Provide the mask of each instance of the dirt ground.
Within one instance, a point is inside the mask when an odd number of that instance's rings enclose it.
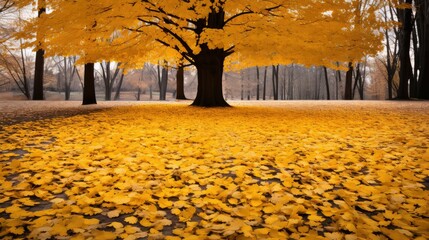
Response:
[[[156,104],[162,102],[156,101],[98,101],[99,104],[83,106],[80,101],[50,101],[52,100],[42,101],[12,100],[0,100],[0,125],[8,125],[25,121],[31,121],[56,117],[64,117],[88,113],[105,109],[116,107],[135,105]],[[306,109],[310,109],[318,111],[328,110],[334,108],[346,108],[352,111],[366,108],[377,109],[381,111],[386,110],[390,110],[412,112],[427,112],[429,115],[429,101],[299,101],[296,100],[292,101],[227,101],[233,106],[249,106],[272,107],[279,107],[293,110]],[[162,103],[169,104],[178,102],[174,100],[170,100]],[[190,104],[193,101],[183,101]]]

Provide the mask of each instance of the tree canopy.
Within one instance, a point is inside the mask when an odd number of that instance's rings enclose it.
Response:
[[[199,85],[211,92],[220,87],[211,97],[204,94],[203,98],[219,98],[222,92],[221,83],[210,86],[201,82],[219,82],[226,58],[226,67],[239,68],[250,66],[294,63],[335,67],[337,62],[357,62],[364,56],[377,53],[381,46],[382,36],[379,31],[381,24],[376,15],[378,1],[345,0],[244,0],[240,1],[222,0],[172,0],[168,1],[146,0],[136,1],[114,0],[77,0],[73,1],[55,0],[39,1],[38,5],[46,3],[47,13],[34,20],[26,29],[26,33],[37,33],[37,47],[43,48],[47,55],[80,55],[80,62],[93,62],[105,60],[122,62],[125,68],[141,67],[144,62],[164,60],[178,64],[191,64],[196,66],[199,73]],[[209,69],[201,65],[217,65],[213,62],[220,62],[211,73],[203,74]],[[25,5],[32,1],[22,0],[21,4]],[[212,101],[209,105],[220,105]],[[214,79],[205,80],[201,79],[209,77]]]

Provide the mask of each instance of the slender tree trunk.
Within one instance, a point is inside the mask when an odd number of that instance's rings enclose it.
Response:
[[[119,80],[118,86],[117,86],[114,98],[114,100],[119,100],[120,98],[121,87],[122,87],[124,77],[124,73],[122,71],[121,76]]]
[[[86,63],[84,69],[84,81],[83,100],[83,105],[96,104],[97,104],[95,92],[95,86],[94,67],[94,63]]]
[[[418,96],[418,75],[419,69],[421,72],[419,53],[421,49],[418,45],[417,24],[417,18],[416,20],[417,12],[416,15],[413,20],[414,24],[413,23],[412,34],[412,40],[414,52],[414,70],[411,74],[413,75],[411,79],[410,86],[410,97],[413,98],[417,98]],[[412,67],[410,67],[411,71]]]
[[[244,83],[243,85],[244,81],[244,77],[243,70],[241,70],[240,73],[241,89],[240,87],[241,93],[240,91],[241,95],[241,98],[240,98],[242,102],[244,99]]]
[[[329,81],[327,69],[325,66],[323,67],[325,76],[325,80],[327,95],[327,100],[330,100],[330,94]]]
[[[260,67],[256,66],[256,71],[257,83],[257,87],[256,100],[260,100],[260,73],[259,68]]]
[[[63,58],[64,69],[63,70],[64,74],[65,92],[64,90],[65,95],[65,99],[67,102],[70,98],[70,86],[68,78],[67,60],[67,59],[68,58],[64,57]]]
[[[163,67],[162,70],[161,84],[160,95],[160,100],[166,100],[167,87],[168,81],[168,69],[167,67]]]
[[[408,83],[410,79],[411,66],[410,61],[410,53],[409,55],[412,29],[412,9],[398,9],[399,14],[401,15],[400,20],[402,24],[402,30],[400,34],[400,70],[399,75],[400,79],[399,86],[397,94],[397,99],[409,99],[408,90]],[[406,3],[412,4],[412,0],[406,0]]]
[[[337,80],[336,78],[336,100],[339,100],[339,86],[342,81],[341,72],[342,71],[337,70],[336,73],[337,73],[336,76]],[[339,64],[337,61],[337,65],[339,68]]]
[[[352,96],[353,100],[355,97],[355,93],[356,89],[357,89],[360,96],[360,99],[363,100],[363,95],[361,94],[362,82],[362,77],[360,69],[360,63],[358,63],[356,67],[356,72],[354,84]]]
[[[279,65],[275,66],[274,64],[272,67],[272,73],[273,91],[273,96],[274,100],[278,100],[279,98]]]
[[[420,45],[420,62],[421,70],[418,83],[418,97],[422,99],[429,99],[429,2],[426,0],[417,0],[416,3],[418,11],[418,15],[420,19],[421,30]]]
[[[266,93],[267,77],[267,68],[269,67],[265,66],[264,72],[264,76],[263,89],[263,100],[266,100]]]
[[[293,100],[294,98],[294,65],[293,63],[290,69],[289,77],[288,92],[289,92],[288,94],[288,98],[289,100]]]
[[[136,96],[137,101],[140,101],[141,97],[141,89],[139,86],[138,89]]]
[[[184,68],[183,66],[179,66],[176,75],[176,99],[181,100],[185,100],[187,99],[184,92]]]
[[[28,85],[29,81],[27,77],[27,68],[25,62],[25,60],[24,51],[22,47],[20,47],[21,60],[22,68],[22,88],[18,86],[20,86],[18,83],[17,83],[18,87],[19,87],[27,99],[28,100],[30,100],[31,99],[30,90]],[[22,39],[20,39],[20,46],[22,46]],[[15,79],[15,82],[18,82],[16,81]]]
[[[352,62],[349,62],[348,66],[348,70],[346,74],[345,94],[344,99],[347,100],[352,100],[352,90],[353,72],[353,66]]]

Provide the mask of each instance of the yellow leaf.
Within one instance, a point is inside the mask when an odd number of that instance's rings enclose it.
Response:
[[[158,201],[158,206],[163,209],[166,208],[170,208],[173,204],[173,202],[169,201],[170,200],[164,198],[160,198]]]
[[[85,217],[84,222],[84,224],[87,225],[95,225],[99,224],[99,220],[94,218],[92,219],[86,219]]]
[[[311,215],[307,218],[312,221],[319,222],[323,221],[324,219],[324,218],[314,214]]]
[[[104,231],[96,230],[92,233],[95,240],[114,240],[118,237],[117,236],[114,232],[110,232]]]
[[[106,201],[112,202],[116,204],[125,204],[130,202],[131,200],[131,198],[127,196],[123,195],[118,195],[116,196],[115,196],[109,199],[106,199]]]
[[[253,237],[253,231],[252,227],[246,224],[244,224],[241,228],[241,230],[245,237]]]
[[[123,224],[119,222],[112,222],[112,223],[107,226],[110,226],[116,228],[114,229],[119,229],[123,228]]]
[[[52,228],[50,232],[52,236],[53,235],[67,236],[67,230],[68,230],[66,226],[65,226],[61,223],[57,223],[59,224],[55,224]]]
[[[151,227],[155,224],[147,219],[143,219],[139,222],[140,224],[141,225],[145,227]]]
[[[270,229],[268,228],[259,228],[254,230],[254,234],[259,235],[267,235],[270,231]]]
[[[16,235],[22,235],[24,232],[24,228],[22,227],[11,227],[9,230],[10,232]]]
[[[109,211],[107,214],[108,217],[111,218],[118,217],[120,215],[121,211],[122,210],[112,210],[114,211]]]
[[[396,230],[393,230],[385,228],[381,228],[381,232],[390,238],[390,239],[395,240],[406,240],[411,239],[395,229]]]
[[[298,231],[301,233],[307,233],[309,231],[309,227],[307,226],[300,226],[299,228],[298,226]]]
[[[342,240],[344,235],[344,234],[338,232],[328,233],[330,232],[325,232],[324,234],[326,238],[328,238],[330,240]]]
[[[127,217],[123,220],[128,223],[133,224],[137,223],[138,219],[136,217],[133,216]]]
[[[183,210],[179,216],[179,221],[184,222],[185,222],[191,219],[196,211],[196,208],[192,206],[188,208],[184,210]]]
[[[4,197],[0,199],[0,203],[2,203],[6,202],[10,200],[10,197]]]

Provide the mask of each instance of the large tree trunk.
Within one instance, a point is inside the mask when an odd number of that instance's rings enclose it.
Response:
[[[427,0],[417,0],[416,2],[417,8],[417,12],[419,19],[421,32],[420,30],[420,64],[421,70],[418,83],[418,97],[422,99],[429,99],[429,4]]]
[[[97,104],[95,92],[95,87],[94,68],[94,63],[86,63],[84,69],[84,80],[83,99],[83,105],[96,104]]]
[[[224,100],[223,94],[222,79],[224,65],[225,53],[223,49],[209,49],[204,47],[202,51],[195,57],[195,65],[197,69],[198,75],[198,83],[197,96],[192,104],[193,106],[210,107],[225,107],[230,105]]]
[[[33,100],[44,100],[43,84],[44,64],[44,50],[42,49],[38,49],[36,53],[35,66],[34,82],[33,91]],[[39,17],[46,12],[46,10],[44,6],[45,5],[44,1],[40,0],[38,2],[39,11],[38,12],[38,17]]]
[[[400,16],[400,20],[402,24],[402,29],[400,35],[400,70],[399,75],[400,79],[399,86],[397,93],[397,99],[409,99],[408,90],[408,83],[410,79],[412,70],[409,68],[411,67],[410,60],[410,53],[409,55],[411,38],[412,28],[412,9],[406,8],[408,9],[398,9]],[[406,0],[406,3],[412,4],[412,0]]]
[[[176,77],[176,99],[181,100],[185,100],[187,99],[184,92],[184,68],[183,66],[179,66],[177,70]]]
[[[353,72],[353,65],[350,61],[348,67],[349,68],[346,74],[345,92],[344,99],[347,100],[351,100],[353,99],[352,94],[352,90]]]

